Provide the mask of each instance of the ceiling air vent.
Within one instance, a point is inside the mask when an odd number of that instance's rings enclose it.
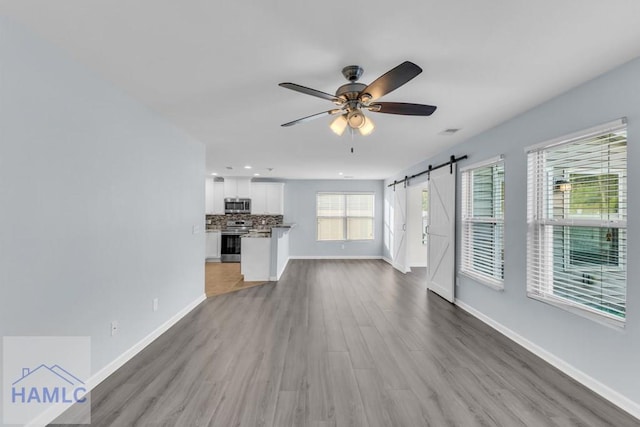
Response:
[[[452,135],[456,133],[462,129],[458,128],[449,128],[444,130],[439,133],[441,135]]]

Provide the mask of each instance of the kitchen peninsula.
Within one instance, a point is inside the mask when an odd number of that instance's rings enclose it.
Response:
[[[289,233],[291,229],[295,227],[295,224],[275,224],[270,227],[270,233],[260,230],[255,230],[242,236],[241,272],[244,276],[244,281],[275,281],[279,280],[286,266],[289,259]]]

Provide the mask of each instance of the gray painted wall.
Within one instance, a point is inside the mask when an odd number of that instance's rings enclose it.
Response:
[[[379,180],[290,180],[285,183],[284,196],[284,223],[296,223],[297,227],[290,232],[290,257],[380,257],[382,253],[383,181]],[[316,193],[321,192],[371,192],[375,193],[375,224],[373,241],[325,242],[316,242]]]
[[[66,57],[64,53],[31,36],[26,30],[7,20],[0,20],[0,335],[67,335],[90,336],[92,340],[92,372],[97,372],[204,293],[204,236],[202,232],[204,207],[204,146],[186,135]],[[114,337],[109,336],[111,320],[119,321],[120,333]],[[152,312],[152,299],[158,297],[160,310]],[[200,234],[192,234],[192,225],[200,226]]]
[[[424,170],[430,163],[435,165],[447,161],[450,154],[470,156],[460,166],[477,162],[501,154],[505,156],[506,213],[505,222],[505,288],[503,292],[495,291],[466,277],[458,276],[456,294],[458,299],[508,328],[591,377],[640,405],[640,372],[638,365],[640,350],[640,287],[637,280],[640,274],[640,264],[634,261],[640,259],[640,227],[635,220],[640,212],[640,130],[640,59],[636,59],[492,129],[392,177],[387,182]],[[526,297],[526,207],[527,187],[525,147],[573,132],[588,128],[624,116],[628,117],[628,208],[630,212],[628,226],[628,308],[626,328],[621,331]],[[460,184],[458,184],[458,206],[460,206]],[[460,224],[460,212],[456,221]]]

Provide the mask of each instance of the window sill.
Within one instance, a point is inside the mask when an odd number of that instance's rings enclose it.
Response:
[[[459,270],[459,275],[466,277],[492,289],[500,292],[504,291],[504,282],[496,279],[491,279],[487,277],[471,272],[463,270]]]
[[[625,327],[625,320],[618,320],[585,308],[566,302],[558,297],[540,295],[529,292],[527,292],[527,296],[532,299],[551,305],[571,313],[619,331],[623,331]]]

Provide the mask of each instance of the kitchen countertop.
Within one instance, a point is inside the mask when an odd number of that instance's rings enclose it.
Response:
[[[271,237],[270,233],[253,233],[249,232],[251,233],[244,234],[240,237],[243,238],[271,238]]]
[[[249,230],[251,235],[246,237],[265,237],[264,234],[268,237],[270,236],[271,229],[290,229],[295,227],[297,225],[294,223],[282,223],[284,224],[268,225],[258,225],[257,228]],[[218,227],[216,228],[207,228],[206,231],[207,233],[212,232],[220,232],[225,229]],[[262,234],[264,235],[256,235],[258,234]]]
[[[271,230],[270,228],[268,229],[253,229],[249,230],[249,233],[243,235],[242,237],[257,238],[270,238],[271,236]]]
[[[274,225],[270,228],[284,228],[288,229],[293,228],[297,225],[294,223],[284,223],[282,224]]]

